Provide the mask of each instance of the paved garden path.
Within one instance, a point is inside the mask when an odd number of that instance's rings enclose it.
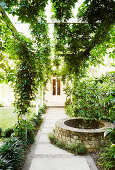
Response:
[[[65,113],[64,108],[59,108],[61,107],[55,108],[52,107],[48,109],[46,114],[44,116],[44,121],[38,133],[36,138],[36,142],[32,147],[30,152],[28,155],[27,160],[23,169],[24,170],[97,170],[97,169],[90,155],[84,156],[74,156],[74,155],[63,150],[54,146],[55,145],[50,144],[48,137],[49,132],[51,132],[55,126],[55,122],[60,119],[68,117],[67,116]]]

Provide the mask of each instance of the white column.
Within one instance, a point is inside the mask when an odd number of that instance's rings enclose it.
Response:
[[[71,90],[73,87],[73,79],[72,77],[71,84]],[[72,90],[71,92],[71,101],[73,104],[73,100],[72,97],[73,99],[72,94]]]
[[[36,116],[38,113],[38,109],[39,97],[39,91],[36,95]]]
[[[44,103],[43,98],[44,97],[43,94],[44,90],[42,85],[42,108],[43,106],[43,101]]]

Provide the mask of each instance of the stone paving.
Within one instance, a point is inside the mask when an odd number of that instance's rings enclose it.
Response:
[[[97,170],[97,169],[90,155],[84,156],[74,156],[73,154],[69,153],[68,152],[56,147],[49,142],[48,136],[49,132],[53,132],[52,131],[55,126],[55,122],[60,119],[68,117],[67,116],[65,113],[64,108],[55,108],[52,107],[48,109],[46,114],[44,116],[44,121],[37,135],[35,144],[32,147],[30,153],[29,153],[25,164],[23,168],[23,170]]]

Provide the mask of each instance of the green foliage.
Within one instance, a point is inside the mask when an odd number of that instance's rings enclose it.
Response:
[[[39,126],[42,122],[42,120],[41,115],[37,115],[35,114],[30,121],[31,121],[34,126]]]
[[[10,170],[14,168],[10,165],[10,161],[6,160],[4,156],[3,158],[0,154],[0,169],[2,170],[6,170],[6,169]]]
[[[35,128],[32,126],[31,122],[27,122],[27,144],[33,144],[35,141],[35,136],[34,132]]]
[[[85,146],[81,144],[75,143],[70,144],[66,144],[62,141],[56,138],[54,134],[50,133],[49,133],[48,137],[51,143],[62,149],[66,150],[74,154],[77,154],[82,155],[87,153],[87,150]]]
[[[59,24],[55,24],[55,45],[56,55],[61,56],[64,58],[64,62],[67,64],[66,71],[69,70],[69,74],[72,73],[80,74],[89,63],[94,64],[98,64],[103,61],[103,56],[105,56],[105,54],[108,54],[107,49],[114,48],[114,34],[115,36],[114,29],[114,10],[113,6],[114,4],[113,0],[111,2],[111,0],[106,2],[102,1],[92,1],[94,0],[88,1],[86,0],[81,7],[78,12],[78,18],[79,18],[81,22],[85,22],[86,23],[71,24],[63,23],[63,22]],[[62,8],[63,12],[59,13],[58,14],[59,6],[58,1],[52,1],[54,2],[53,6],[55,6],[54,12],[57,19],[66,17],[63,13],[66,8],[71,9],[71,5],[68,7],[69,3],[65,5],[66,6],[62,5],[63,6],[59,8]],[[114,59],[114,54],[113,52],[109,52],[109,56]],[[108,20],[110,20],[110,24],[108,24]],[[74,3],[74,1],[69,2],[72,3],[70,4]],[[67,12],[65,13],[68,14]]]
[[[65,110],[67,115],[72,116],[74,116],[75,115],[74,110],[72,104],[68,104],[70,105],[65,105]]]
[[[112,145],[114,146],[104,148],[104,152],[102,154],[101,152],[101,157],[99,159],[100,163],[100,166],[104,169],[108,169],[108,170],[113,168],[114,170],[115,166],[115,145]]]
[[[28,109],[30,106],[30,101],[33,99],[36,88],[36,79],[38,79],[38,77],[36,69],[36,64],[35,59],[36,57],[34,53],[33,52],[32,43],[26,40],[25,37],[19,37],[22,39],[18,43],[17,53],[19,57],[19,61],[17,65],[16,81],[14,89],[15,91],[15,102],[16,112],[18,113],[18,117],[19,117],[23,114],[24,114],[28,113]]]
[[[67,67],[65,68],[71,73],[75,73],[73,72],[79,73],[86,67],[87,63],[86,61],[91,60],[91,63],[98,63],[102,58],[102,54],[106,54],[108,49],[114,46],[114,28],[113,24],[114,24],[114,0],[104,1],[102,0],[98,1],[90,0],[92,1],[87,0],[83,2],[82,6],[79,8],[78,15],[79,20],[85,22],[85,24],[81,23],[75,24],[66,24],[72,16],[72,8],[75,7],[76,0],[68,1],[70,0],[63,1],[51,0],[52,4],[52,10],[54,13],[54,17],[62,23],[55,25],[55,44],[56,56],[59,51],[62,52],[58,55],[63,57]],[[45,53],[46,56],[49,52],[49,45],[45,42],[49,42],[48,38],[44,37],[45,33],[44,29],[47,25],[44,19],[44,9],[48,1],[46,0],[39,2],[35,0],[33,1],[16,1],[10,2],[12,1],[5,0],[6,6],[6,10],[14,15],[17,15],[19,20],[23,22],[30,23],[30,27],[32,31],[32,35],[36,38],[38,44],[39,44],[37,52],[41,54]],[[40,44],[41,40],[46,43],[43,49],[42,49]],[[109,53],[110,57],[114,57],[113,51]],[[39,37],[43,37],[39,40],[38,42]],[[42,67],[44,67],[42,63]],[[109,25],[108,23],[109,20]]]
[[[78,155],[84,155],[87,151],[86,147],[84,145],[80,145],[77,150]]]
[[[23,120],[22,119],[18,125],[17,123],[15,130],[14,128],[15,136],[16,136],[21,140],[24,146],[26,146],[27,142],[27,122]]]
[[[30,120],[29,122],[24,120],[21,120],[20,123],[16,124],[16,127],[15,127],[13,136],[16,136],[14,137],[12,137],[7,140],[0,149],[0,169],[5,169],[3,170],[10,169],[16,170],[21,169],[24,161],[24,156],[26,148],[28,144],[33,144],[35,140],[35,133],[40,125],[42,121],[41,116],[41,115],[44,111],[45,107],[44,107],[39,110],[39,116],[37,117],[37,121],[40,123],[37,123],[37,128],[36,125]],[[11,133],[11,129],[7,129],[6,132],[7,137],[9,137],[10,133]]]
[[[2,103],[1,105],[0,103],[0,107],[3,107]]]
[[[11,50],[12,52],[12,48],[10,48],[11,45],[15,45],[13,44],[14,40],[14,37],[13,39],[11,31],[7,27],[4,21],[0,17],[0,69],[1,67],[0,74],[0,83],[4,83],[2,82],[8,83],[9,81],[14,82],[15,80],[15,62],[14,64],[13,60],[15,57],[10,55],[11,53],[9,51]],[[9,53],[9,55],[7,54]],[[11,64],[12,62],[13,64]]]
[[[72,152],[70,153],[77,154],[78,154],[78,150],[79,144],[75,143],[70,144],[66,145],[66,149],[70,151]]]
[[[64,149],[65,148],[65,144],[60,140],[57,140],[56,145],[58,147]]]
[[[21,168],[23,161],[23,157],[24,159],[23,154],[24,152],[22,143],[20,142],[18,138],[13,138],[15,137],[8,139],[0,149],[1,161],[1,165],[4,170],[6,166],[7,167],[9,167],[7,168],[12,167],[10,168],[16,170]]]
[[[1,47],[2,51],[6,52],[5,59],[6,62],[6,55],[9,56],[8,59],[13,59],[14,63],[16,63],[13,71],[10,69],[6,72],[10,73],[8,75],[9,80],[12,80],[12,77],[14,77],[15,83],[14,82],[15,100],[15,104],[14,104],[16,111],[18,115],[18,121],[22,120],[21,119],[21,115],[29,112],[30,102],[35,98],[35,94],[38,89],[40,82],[45,82],[48,78],[48,74],[51,70],[50,63],[49,54],[50,56],[50,47],[49,43],[50,41],[48,37],[48,26],[45,22],[45,16],[43,12],[41,10],[39,14],[36,11],[34,17],[33,15],[33,19],[29,17],[22,18],[23,8],[24,10],[24,14],[26,11],[28,16],[29,14],[29,10],[30,10],[32,15],[33,4],[34,5],[35,4],[34,8],[39,9],[40,10],[40,6],[37,6],[41,4],[41,8],[45,7],[45,1],[43,6],[43,3],[33,2],[32,5],[29,1],[28,3],[20,1],[18,4],[16,0],[14,4],[5,0],[8,12],[12,13],[12,9],[11,6],[14,5],[13,8],[13,14],[18,14],[19,18],[20,19],[27,22],[30,22],[30,26],[31,32],[34,37],[34,41],[31,40],[19,34],[14,28],[7,16],[3,13],[3,17],[1,19],[2,22],[1,27]],[[40,23],[37,22],[38,18],[39,15]],[[1,75],[1,76],[4,81],[4,75]],[[25,7],[29,8],[27,12]],[[35,23],[33,25],[33,20],[34,20]],[[3,59],[1,64],[3,65]],[[9,68],[7,63],[7,69]],[[21,13],[19,12],[21,9]],[[3,54],[0,55],[3,56]],[[9,38],[12,37],[14,38]],[[10,57],[13,56],[15,57]]]
[[[2,128],[0,128],[0,139],[2,135]]]
[[[15,0],[15,1],[4,0],[6,4],[6,9],[8,12],[14,14],[12,15],[16,15],[20,17],[18,19],[22,21],[23,22],[32,22],[36,21],[36,17],[38,17],[41,11],[44,11],[44,9],[48,1],[48,0],[39,1],[35,0],[31,1],[31,0],[28,1],[24,0],[19,1]],[[30,19],[31,17],[31,21]]]
[[[84,118],[93,119],[102,119],[107,120],[113,122],[115,118],[114,109],[114,75],[106,75],[106,77],[103,77],[99,79],[96,79],[92,80],[87,78],[83,78],[78,80],[75,79],[74,81],[73,90],[73,95],[72,93],[73,99],[73,103],[68,105],[66,105],[66,111],[68,115],[75,116],[75,117],[80,116]]]
[[[34,143],[35,139],[34,131],[35,129],[33,125],[32,126],[31,122],[29,122],[22,120],[19,125],[18,123],[15,129],[15,136],[18,136],[19,138],[22,142],[25,147],[27,144],[30,144]]]
[[[114,145],[115,143],[115,128],[111,131],[110,136],[110,140]]]
[[[83,25],[83,23],[73,24],[68,24],[62,23],[68,21],[68,19],[72,17],[72,7],[74,7],[77,0],[68,1],[59,1],[51,0],[52,4],[54,13],[54,17],[62,22],[60,24],[55,24],[55,52],[59,54],[59,56],[63,56],[66,67],[65,66],[66,71],[70,74],[75,72],[76,74],[81,72],[85,68],[88,66],[88,60],[90,60],[90,63],[97,63],[102,61],[102,55],[99,55],[101,50],[101,54],[106,54],[108,49],[114,47],[110,44],[114,44],[113,37],[114,33],[113,28],[114,19],[113,10],[114,2],[110,0],[106,2],[101,1],[97,2],[92,1],[85,1],[79,10],[78,17],[83,21],[89,21]],[[48,1],[46,0],[38,2],[36,0],[32,1],[16,1],[12,2],[7,0],[5,0],[6,6],[6,10],[14,15],[17,15],[19,20],[30,23],[30,29],[35,41],[34,46],[27,40],[23,37],[15,34],[15,38],[17,39],[15,43],[11,41],[15,48],[14,50],[18,60],[16,76],[16,86],[15,84],[16,100],[15,105],[19,118],[23,114],[28,113],[28,107],[30,106],[30,102],[34,97],[35,92],[40,81],[45,82],[48,77],[49,70],[51,70],[49,57],[50,51],[50,42],[48,36],[48,26],[45,19],[44,9]],[[6,32],[10,29],[3,27],[5,29],[5,33],[7,37],[7,41],[4,36],[5,44],[10,51],[7,52],[12,51],[11,47],[12,46],[8,47],[10,39],[9,36],[11,33],[7,35]],[[113,58],[112,52],[109,56]],[[2,45],[2,49],[6,47]],[[4,75],[2,75],[2,76],[4,80]],[[110,21],[108,25],[108,20]],[[1,19],[4,20],[4,18]]]
[[[100,21],[102,23],[108,20],[110,20],[110,24],[113,20],[114,22],[114,9],[113,7],[115,3],[113,0],[104,1],[102,0],[98,1],[90,0],[85,0],[82,5],[79,9],[78,17],[84,21],[89,21],[87,22],[93,26],[95,26],[95,24],[98,20],[98,22]]]
[[[21,122],[17,124],[14,131],[15,131],[15,136],[18,136],[20,140],[21,140],[25,147],[27,144],[31,144],[34,143],[35,139],[35,133],[36,131],[40,126],[43,120],[42,117],[43,112],[44,114],[44,106],[43,108],[41,107],[38,112],[38,115],[34,114],[30,120],[29,121],[23,120],[19,121]]]
[[[52,144],[55,144],[57,140],[54,135],[55,134],[49,133],[48,136],[49,139]]]
[[[38,114],[36,114],[38,115],[34,114],[30,121],[33,125],[34,127],[38,126],[38,128],[41,124],[43,120],[42,117],[42,113],[43,115],[45,111],[45,107],[46,106],[42,107],[38,110]]]
[[[14,129],[13,128],[10,128],[6,129],[4,133],[6,135],[3,137],[8,138],[9,138],[14,131]]]
[[[68,1],[70,0],[66,0],[59,2],[61,1],[55,0],[51,0],[52,4],[52,9],[53,7],[52,11],[54,12],[54,17],[59,20],[63,20],[64,18],[65,21],[72,17],[72,7],[74,7],[76,2],[79,0]]]

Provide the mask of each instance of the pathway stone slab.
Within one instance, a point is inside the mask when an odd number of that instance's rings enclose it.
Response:
[[[44,127],[41,129],[41,133],[44,133],[49,134],[51,131],[52,133],[53,127]]]
[[[48,128],[53,127],[51,128],[55,127],[55,122],[46,122],[44,125],[44,127],[50,127]]]
[[[68,152],[61,149],[57,147],[56,147],[53,145],[49,143],[45,144],[43,143],[39,143],[36,149],[35,154],[36,155],[73,155],[69,153]]]
[[[24,166],[24,169],[22,170],[97,170],[96,166],[93,165],[95,165],[91,158],[89,158],[86,156],[74,156],[74,155],[55,146],[50,143],[48,137],[49,132],[53,132],[52,131],[55,126],[55,122],[60,119],[67,118],[67,116],[65,113],[64,108],[50,108],[46,111],[48,112],[44,115],[43,114],[44,120],[44,121],[36,137],[36,141],[34,145],[35,146],[33,152],[34,152],[33,157],[31,153],[31,155],[33,159],[31,159],[32,161],[30,165]],[[28,168],[29,167],[31,168]]]
[[[41,134],[39,138],[39,143],[49,143],[50,142],[48,136],[45,134]]]
[[[31,165],[30,170],[90,170],[90,169],[87,163],[85,158],[62,158],[64,159],[60,158],[34,158]]]

